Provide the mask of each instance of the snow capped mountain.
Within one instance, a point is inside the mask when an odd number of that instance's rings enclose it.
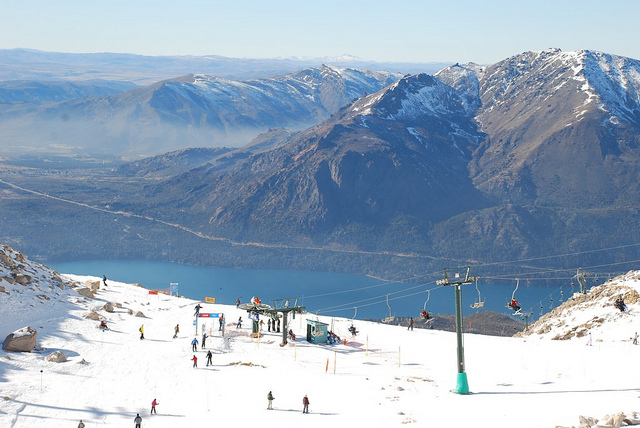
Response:
[[[80,148],[89,153],[116,154],[126,157],[156,154],[182,148],[203,146],[208,147],[226,145],[236,146],[244,145],[260,133],[276,127],[305,128],[327,118],[341,107],[364,94],[376,91],[401,77],[398,73],[372,72],[324,65],[326,66],[271,78],[236,81],[198,74],[185,76],[103,98],[84,98],[43,107],[37,106],[25,112],[23,107],[17,106],[20,114],[12,114],[8,109],[3,126],[4,132],[0,139],[0,146],[15,153],[16,141],[20,141],[20,150],[59,150],[66,147],[74,151]],[[41,147],[45,140],[48,148]]]

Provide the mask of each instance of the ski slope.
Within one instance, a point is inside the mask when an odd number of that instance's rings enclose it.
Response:
[[[201,313],[224,313],[228,323],[223,338],[215,318],[207,346],[213,353],[213,366],[205,367],[205,351],[197,347],[198,368],[193,368],[191,342],[195,336],[201,342],[201,331],[196,335],[193,323],[196,301],[161,294],[153,296],[143,287],[110,281],[90,300],[71,289],[57,290],[45,287],[19,288],[0,281],[7,291],[0,294],[0,338],[27,324],[38,330],[37,352],[25,353],[0,352],[0,427],[76,427],[81,419],[87,427],[132,427],[137,412],[143,417],[142,427],[246,426],[277,427],[300,425],[305,427],[350,426],[383,427],[403,426],[430,427],[532,427],[579,426],[579,416],[599,418],[622,412],[629,418],[639,409],[640,384],[636,370],[640,349],[629,341],[634,332],[628,320],[637,316],[638,308],[633,304],[624,318],[616,317],[623,327],[593,331],[591,347],[586,337],[563,341],[551,340],[552,335],[507,338],[464,334],[464,350],[470,395],[455,394],[457,372],[456,337],[453,333],[355,321],[359,334],[353,338],[346,332],[352,320],[320,317],[310,314],[298,315],[290,323],[299,340],[281,347],[281,334],[264,331],[260,339],[252,338],[247,313],[232,306],[202,303]],[[306,318],[327,322],[347,344],[317,345],[306,342]],[[106,319],[111,330],[102,332],[97,322],[84,317],[93,309]],[[46,362],[45,357],[58,349],[70,359],[63,363]],[[108,301],[122,304],[112,314],[100,309]],[[310,399],[310,414],[302,414],[302,396]],[[267,394],[271,390],[275,397],[273,410],[267,410]],[[99,278],[63,275],[80,283]],[[153,398],[158,399],[157,414],[149,415]],[[239,316],[245,320],[240,330],[234,325]],[[178,338],[172,339],[176,323],[181,327]],[[145,339],[140,340],[139,326],[144,325]],[[593,317],[604,309],[592,305]],[[142,311],[144,319],[128,312]],[[50,301],[36,295],[49,294]]]

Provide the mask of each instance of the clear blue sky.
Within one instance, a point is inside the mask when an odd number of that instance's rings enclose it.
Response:
[[[25,48],[62,52],[114,52],[153,55],[218,55],[240,58],[306,57],[329,57],[348,54],[369,60],[383,61],[492,63],[526,51],[556,47],[566,51],[589,49],[640,59],[640,1],[636,0],[394,0],[223,0],[1,0],[0,5],[0,49]]]

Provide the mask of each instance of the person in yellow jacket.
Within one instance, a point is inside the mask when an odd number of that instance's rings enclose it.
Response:
[[[140,333],[140,338],[141,340],[144,339],[144,325],[141,325],[139,329]]]

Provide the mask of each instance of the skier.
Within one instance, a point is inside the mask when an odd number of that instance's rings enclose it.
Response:
[[[106,288],[107,285],[107,279],[106,275],[103,275],[103,283]]]
[[[197,351],[197,347],[198,343],[197,338],[194,338],[191,343],[192,345],[192,351],[195,352]]]
[[[102,320],[100,323],[99,328],[102,330],[107,330],[109,329],[105,320]]]
[[[303,404],[303,413],[309,413],[308,407],[309,405],[309,400],[306,394],[303,398],[302,402]]]
[[[174,339],[177,338],[179,331],[179,324],[176,324],[175,328],[174,326],[174,335],[173,337]]]
[[[296,335],[293,333],[292,329],[289,329],[288,334],[289,334],[289,338],[293,341],[297,340],[296,339]]]
[[[264,323],[263,320],[260,320],[259,323],[259,330],[262,331],[263,331],[263,327]]]
[[[238,308],[241,302],[240,298],[238,297],[236,301],[236,308]]]
[[[623,298],[622,297],[618,297],[615,302],[614,304],[616,308],[618,308],[621,312],[625,312],[627,309],[626,305]]]
[[[268,319],[268,324],[267,322],[268,328],[268,332],[272,332],[271,331],[272,322],[271,319]]]
[[[637,332],[635,332],[632,343],[635,345],[639,344],[638,343],[638,337],[639,337]]]
[[[281,323],[280,319],[278,317],[277,322],[277,333],[280,333]]]
[[[78,425],[78,428],[85,428],[85,425],[81,419]]]
[[[270,390],[267,396],[268,401],[268,405],[267,409],[271,410],[272,408],[272,401],[275,399],[271,391]]]
[[[199,303],[195,306],[195,311],[194,316],[196,316],[196,318],[199,314],[199,312],[202,307]]]
[[[207,352],[206,359],[206,366],[212,365],[212,354],[210,350]]]
[[[142,324],[139,329],[140,334],[141,332],[140,339],[143,340],[144,338],[144,325]]]
[[[193,355],[193,358],[191,359],[193,362],[193,367],[196,368],[197,368],[197,359],[196,355]]]
[[[518,313],[521,309],[521,308],[518,301],[514,298],[511,301],[508,306],[512,309],[513,309],[515,313]]]
[[[222,313],[219,319],[219,331],[222,331],[223,326],[224,322],[224,316]]]
[[[236,327],[238,329],[242,327],[242,317],[239,317]]]
[[[138,413],[135,419],[134,418],[135,428],[141,428],[142,419]]]
[[[414,331],[413,330],[415,322],[413,318],[411,316],[410,318],[408,328],[408,330]]]
[[[206,339],[207,336],[206,333],[203,333],[202,338],[202,346],[201,346],[203,350],[205,349]]]
[[[152,402],[151,413],[151,414],[156,413],[157,415],[156,407],[159,403],[158,404],[155,398],[154,398]]]
[[[355,327],[356,326],[351,325],[348,329],[349,332],[354,336],[358,335],[357,334],[357,331]]]

